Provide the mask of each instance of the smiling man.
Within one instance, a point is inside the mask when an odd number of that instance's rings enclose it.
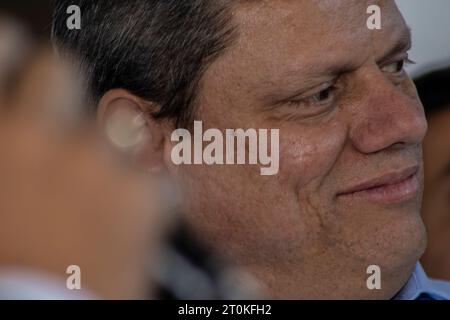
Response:
[[[244,1],[206,0],[175,1],[137,0],[120,2],[58,1],[54,24],[54,39],[59,46],[77,55],[88,80],[89,95],[101,124],[119,109],[145,114],[147,138],[137,156],[150,170],[167,171],[180,186],[183,193],[182,207],[189,223],[203,241],[235,263],[253,274],[271,298],[332,299],[336,298],[377,299],[429,297],[446,298],[445,293],[435,288],[436,283],[427,279],[417,262],[426,247],[426,236],[420,214],[423,173],[421,143],[428,126],[413,84],[403,69],[411,43],[410,31],[393,1],[325,0]],[[174,165],[169,157],[172,149],[171,133],[179,127],[192,129],[194,120],[202,121],[204,129],[215,128],[223,132],[228,128],[279,128],[279,173],[274,176],[260,176],[259,166],[243,165]],[[66,8],[72,4],[79,4],[82,14],[82,30],[68,30]],[[368,30],[366,9],[374,3],[381,8],[382,26],[381,30]],[[381,290],[368,290],[366,269],[371,265],[378,265],[381,271]]]

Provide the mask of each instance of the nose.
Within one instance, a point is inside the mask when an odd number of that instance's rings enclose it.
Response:
[[[350,137],[355,148],[361,152],[366,154],[373,153],[392,148],[404,148],[408,146],[420,144],[424,138],[427,130],[427,124],[422,105],[417,96],[414,86],[409,79],[405,83],[400,86],[395,85],[380,72],[379,72],[366,77],[365,82],[360,82],[368,84],[364,95],[365,96],[358,105],[350,130]]]

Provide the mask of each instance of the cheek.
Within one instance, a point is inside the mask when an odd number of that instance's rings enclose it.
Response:
[[[334,165],[339,157],[344,147],[346,139],[346,130],[345,126],[335,123],[329,124],[325,126],[305,129],[299,128],[290,132],[280,136],[280,179],[291,182],[296,187],[300,189],[312,184],[322,184],[328,174],[334,169]]]

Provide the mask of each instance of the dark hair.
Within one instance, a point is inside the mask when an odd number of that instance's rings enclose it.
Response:
[[[230,0],[55,0],[54,7],[52,37],[57,47],[76,55],[87,82],[88,95],[96,105],[100,98],[110,89],[123,88],[136,95],[159,105],[159,110],[153,110],[155,117],[174,119],[177,126],[185,125],[192,120],[200,78],[207,67],[228,45],[233,38],[234,30],[231,26]],[[78,5],[81,10],[81,30],[68,30],[66,23],[68,18],[67,9],[71,5]],[[94,106],[90,111],[96,111]]]
[[[450,107],[450,66],[449,68],[437,70],[424,75],[415,80],[415,82],[418,92],[424,106],[425,111],[428,117],[442,110]]]

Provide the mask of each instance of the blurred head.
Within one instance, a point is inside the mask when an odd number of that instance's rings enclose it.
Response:
[[[103,298],[153,298],[155,284],[150,274],[169,221],[165,206],[160,203],[165,193],[159,180],[130,167],[125,154],[120,156],[105,145],[92,121],[81,121],[78,86],[73,77],[72,68],[56,58],[47,41],[38,41],[15,16],[3,16],[0,8],[0,146],[1,154],[0,160],[0,296],[4,299],[87,299],[96,296]],[[70,291],[66,283],[73,265],[80,268],[81,291]],[[132,127],[133,123],[125,123],[124,118],[121,127]]]
[[[332,1],[151,1],[136,0],[123,2],[97,1],[60,1],[55,14],[54,35],[57,44],[77,54],[90,80],[90,95],[96,104],[99,120],[107,117],[111,109],[126,108],[147,113],[147,126],[155,138],[148,142],[149,148],[162,156],[148,160],[149,165],[167,170],[184,192],[183,208],[190,224],[200,238],[239,265],[251,271],[265,286],[270,296],[281,298],[390,298],[404,285],[425,246],[425,235],[420,213],[423,170],[421,144],[427,127],[422,107],[413,84],[403,69],[411,43],[410,31],[393,1],[372,1],[382,9],[382,29],[374,31],[366,27],[368,2],[358,0]],[[260,176],[259,167],[246,165],[234,166],[174,166],[170,159],[171,131],[181,125],[191,128],[193,119],[202,120],[204,128],[272,128],[280,130],[280,170],[277,176]],[[80,31],[65,28],[66,7],[75,3],[81,6],[83,25]],[[380,265],[382,276],[382,289],[370,291],[366,288],[367,266]]]
[[[425,181],[425,186],[423,206],[423,216],[429,235],[429,243],[422,261],[428,273],[432,276],[437,278],[450,279],[450,254],[448,250],[448,244],[450,240],[450,147],[448,139],[450,135],[450,68],[434,71],[416,80],[417,89],[424,106],[429,125],[429,130],[424,141]]]

